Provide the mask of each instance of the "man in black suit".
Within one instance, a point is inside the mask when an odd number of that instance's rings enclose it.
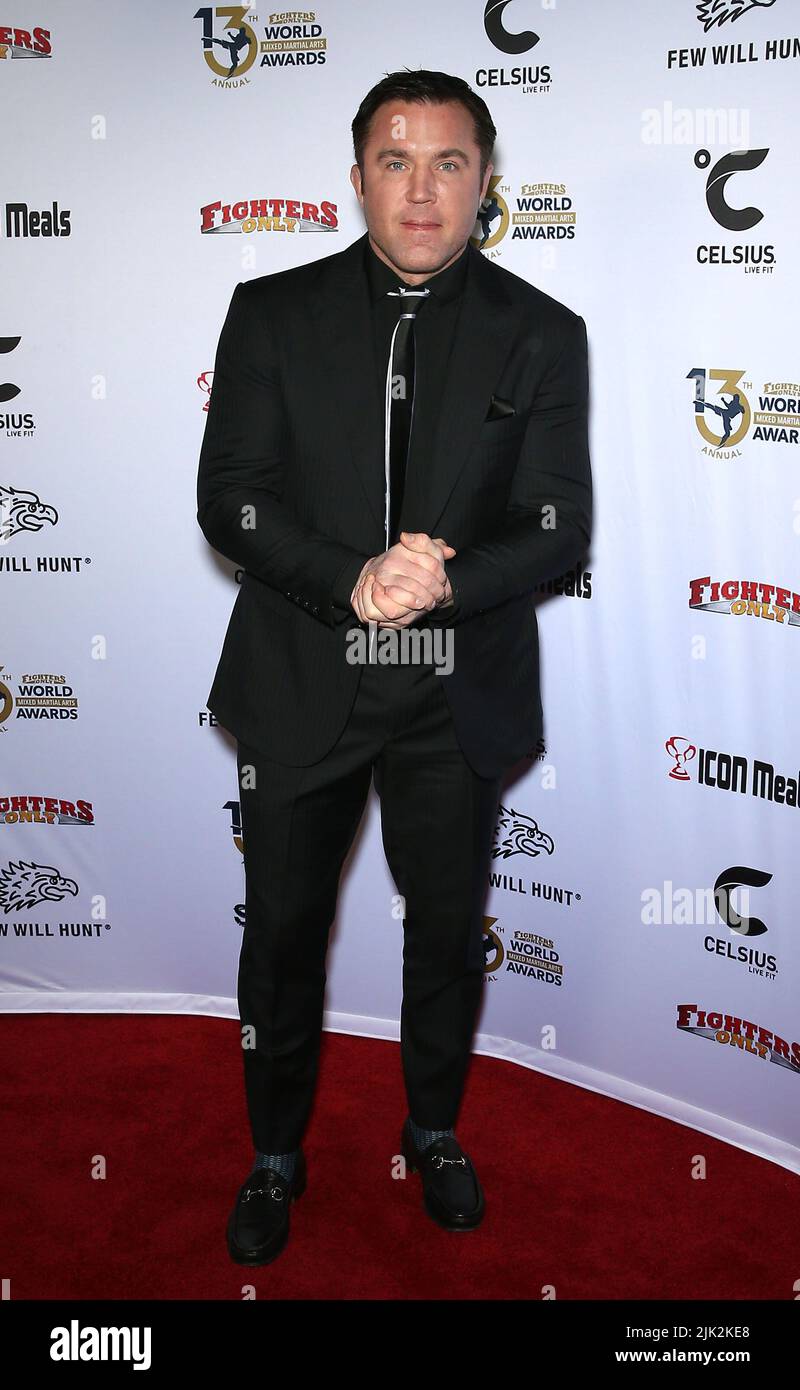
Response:
[[[353,123],[355,158],[351,179],[369,230],[343,252],[236,285],[219,342],[198,478],[198,522],[209,542],[244,571],[207,705],[237,740],[246,885],[246,918],[238,982],[246,1093],[256,1161],[228,1221],[228,1249],[238,1263],[268,1264],[287,1244],[290,1201],[304,1190],[307,1172],[301,1142],[312,1103],[321,1037],[328,932],[335,914],[341,867],[357,831],[374,772],[386,858],[404,902],[401,1058],[409,1108],[400,1148],[412,1171],[420,1170],[425,1210],[445,1229],[473,1229],[483,1217],[484,1197],[475,1168],[454,1134],[484,977],[482,914],[502,779],[543,732],[534,588],[573,565],[590,541],[592,490],[587,432],[588,378],[586,327],[580,315],[484,257],[469,241],[491,177],[495,129],[485,103],[460,78],[423,71],[390,74],[366,96]]]

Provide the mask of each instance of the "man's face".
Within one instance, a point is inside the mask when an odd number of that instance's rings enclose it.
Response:
[[[377,255],[412,285],[445,268],[457,258],[473,230],[479,204],[486,192],[493,168],[490,163],[480,180],[480,151],[474,137],[472,117],[459,101],[440,104],[387,101],[375,112],[363,151],[364,179],[357,164],[352,165],[350,177],[365,216],[370,242]]]

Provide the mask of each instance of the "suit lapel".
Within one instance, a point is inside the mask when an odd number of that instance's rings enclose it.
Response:
[[[475,247],[470,244],[471,261],[458,321],[458,330],[451,347],[429,465],[420,484],[422,512],[428,534],[434,535],[451,493],[473,447],[478,431],[486,416],[492,392],[511,348],[519,315],[494,268]]]
[[[457,337],[452,344],[433,445],[423,479],[416,479],[421,510],[429,534],[433,535],[489,407],[490,396],[512,344],[520,313],[492,266],[474,246],[470,245],[471,262],[464,290]],[[381,537],[384,533],[384,430],[382,393],[374,391],[375,369],[371,315],[367,283],[362,267],[366,233],[328,262],[326,278],[310,305],[316,342],[333,342],[325,384],[329,409],[361,483],[362,490]]]
[[[384,534],[384,435],[382,401],[374,390],[375,368],[371,313],[366,277],[363,272],[363,252],[366,233],[337,256],[330,258],[325,268],[327,276],[310,305],[315,341],[327,345],[325,390],[327,399],[327,415],[335,422],[337,446],[345,448],[360,480],[365,499],[382,538]]]

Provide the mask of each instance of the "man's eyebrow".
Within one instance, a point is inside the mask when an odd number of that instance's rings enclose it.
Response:
[[[439,151],[434,157],[437,160],[455,156],[460,158],[467,164],[469,164],[469,156],[461,149],[456,147]],[[375,159],[380,160],[388,156],[403,159],[407,159],[409,156],[407,151],[394,147],[387,147],[377,152]]]

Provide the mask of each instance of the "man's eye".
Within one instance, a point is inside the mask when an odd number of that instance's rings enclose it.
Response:
[[[386,168],[399,167],[404,168],[402,161],[396,160],[395,161],[391,161],[387,164]]]
[[[457,170],[459,166],[453,161],[445,161],[443,165],[439,167],[444,167],[444,164],[448,164],[452,169]]]

